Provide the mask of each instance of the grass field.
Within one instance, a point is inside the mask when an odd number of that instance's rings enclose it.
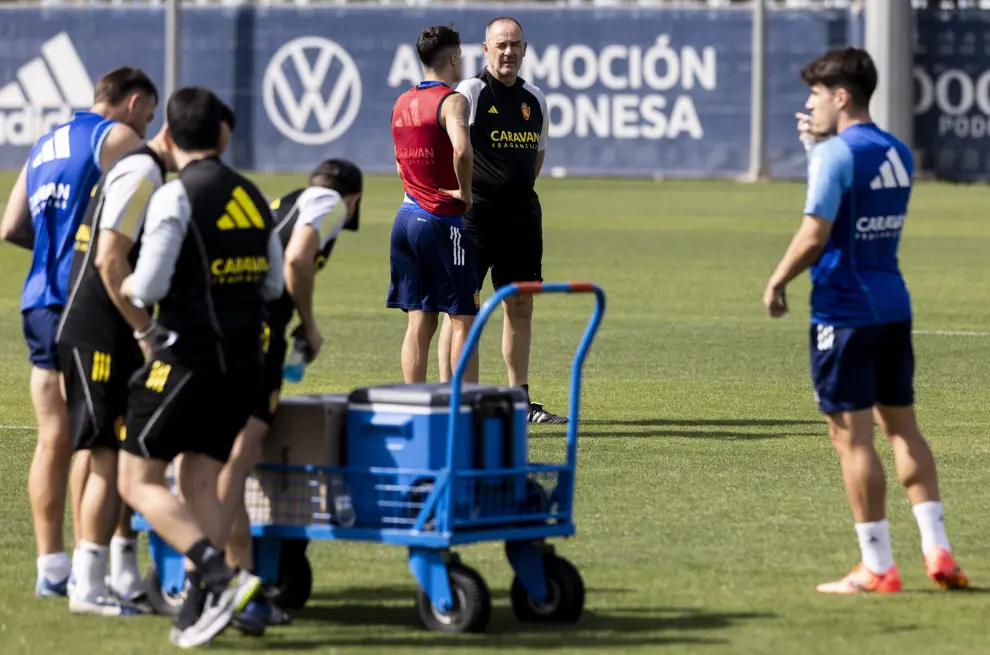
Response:
[[[759,304],[763,286],[799,219],[804,187],[794,184],[750,186],[716,182],[545,180],[539,184],[546,214],[544,275],[548,280],[591,279],[608,293],[609,310],[585,370],[575,539],[558,542],[559,551],[579,567],[588,589],[586,612],[580,624],[566,629],[524,628],[512,616],[506,596],[512,573],[497,544],[462,549],[464,561],[482,572],[496,596],[493,619],[485,636],[443,636],[418,629],[413,605],[414,585],[400,549],[314,542],[309,553],[317,573],[314,597],[290,627],[271,629],[263,640],[251,640],[230,629],[212,647],[227,652],[270,650],[289,653],[454,653],[508,651],[679,653],[986,653],[990,637],[990,603],[980,590],[952,595],[939,591],[924,575],[919,536],[905,496],[892,480],[888,504],[895,549],[906,589],[899,597],[821,597],[814,584],[843,575],[858,560],[858,549],[835,458],[812,400],[807,363],[807,277],[791,289],[792,315],[773,322]],[[990,325],[990,225],[985,188],[924,184],[916,189],[901,255],[916,310],[919,414],[937,453],[953,548],[978,589],[990,582],[990,438],[990,373],[987,368]],[[9,246],[0,248],[0,384],[0,584],[0,653],[171,653],[165,619],[104,620],[70,616],[64,602],[34,600],[35,562],[25,482],[35,435],[27,388],[28,367],[17,308],[28,257]],[[401,380],[398,357],[404,316],[383,309],[388,282],[388,232],[401,191],[391,178],[367,182],[361,233],[344,235],[318,285],[318,313],[328,345],[298,391],[338,391]],[[550,296],[537,299],[531,383],[534,399],[565,412],[570,359],[591,308],[591,298]],[[506,375],[499,350],[501,314],[497,313],[482,342],[482,380],[503,384]],[[553,450],[564,431],[546,427],[532,430],[533,457]],[[296,187],[301,177],[265,176],[257,180],[270,196]],[[883,448],[885,467],[892,471],[889,449]]]

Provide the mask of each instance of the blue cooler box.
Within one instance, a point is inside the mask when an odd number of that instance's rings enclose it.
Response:
[[[408,527],[414,522],[438,472],[448,465],[447,439],[450,410],[450,388],[448,384],[429,383],[358,388],[349,395],[346,437],[346,465],[358,524],[367,527]],[[528,462],[527,421],[528,404],[525,392],[519,388],[463,384],[460,411],[458,416],[456,458],[452,465],[456,471],[523,468]],[[506,488],[506,475],[456,479],[452,488],[459,508],[454,514],[476,515],[484,485]]]

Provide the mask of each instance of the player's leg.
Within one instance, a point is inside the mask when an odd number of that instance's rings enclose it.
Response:
[[[477,275],[477,287],[480,292],[491,265],[490,248],[486,247],[486,235],[477,227],[471,223],[465,222],[461,230],[474,241],[475,251],[475,268]],[[445,313],[441,327],[438,348],[439,378],[442,383],[448,383],[452,376],[452,365],[458,361],[457,356],[453,356],[451,352],[452,326],[450,315]],[[475,356],[480,373],[480,353],[476,351]]]
[[[402,345],[400,358],[404,381],[408,384],[426,381],[430,345],[438,327],[438,318],[435,312],[423,311],[427,300],[423,283],[420,259],[417,254],[417,240],[421,232],[420,221],[428,225],[429,218],[420,213],[400,209],[397,213],[393,226],[390,243],[390,284],[386,307],[403,309],[407,314],[407,326]]]
[[[533,200],[521,216],[512,216],[512,230],[505,230],[500,234],[497,253],[492,269],[493,286],[497,288],[515,282],[542,281],[542,258],[543,254],[542,215],[538,200]],[[502,301],[504,313],[502,341],[502,353],[507,368],[510,386],[522,387],[529,397],[529,372],[531,353],[534,298],[533,294],[515,294]],[[567,418],[547,411],[542,404],[530,400],[528,422],[533,423],[566,424]]]
[[[424,272],[424,287],[430,290],[429,294],[432,307],[442,312],[449,318],[451,326],[450,350],[447,365],[452,374],[462,357],[467,339],[480,305],[480,285],[478,279],[476,249],[472,235],[459,226],[433,221],[431,252],[420,252],[420,260],[432,262],[428,271]],[[463,377],[464,382],[474,383],[478,381],[478,354],[476,348],[468,360]]]
[[[153,360],[133,377],[129,395],[126,437],[120,459],[120,489],[123,500],[144,516],[158,535],[193,563],[187,599],[174,623],[170,638],[173,644],[187,647],[206,643],[229,624],[234,612],[242,609],[260,587],[260,579],[245,572],[237,574],[226,564],[223,551],[215,545],[222,539],[220,502],[217,493],[217,479],[239,429],[246,421],[249,410],[241,413],[237,404],[240,387],[236,375],[220,379],[202,378],[167,356],[167,361]],[[177,482],[187,502],[182,502],[164,485],[164,474],[168,463],[182,452],[183,458]],[[246,399],[252,404],[256,397],[253,385]]]
[[[230,456],[221,473],[218,487],[224,523],[226,559],[231,568],[255,573],[253,545],[249,517],[245,503],[245,490],[247,479],[261,460],[264,439],[269,431],[273,413],[267,406],[269,400],[265,397],[263,412],[256,410],[255,415],[250,417],[246,425],[235,441]],[[261,593],[242,610],[234,615],[233,625],[245,634],[252,636],[263,636],[272,614],[272,609]],[[277,403],[277,391],[273,401]]]
[[[55,338],[59,314],[48,308],[26,311],[23,316],[24,335],[30,350],[30,360],[33,366],[30,381],[30,393],[38,427],[38,438],[28,477],[28,484],[38,556],[37,563],[37,579],[35,592],[38,597],[66,596],[71,567],[70,559],[65,550],[62,531],[71,455],[68,417],[64,398]]]
[[[70,612],[106,616],[127,616],[151,611],[114,598],[107,585],[107,568],[111,537],[119,521],[120,505],[117,487],[117,456],[126,402],[127,382],[135,368],[112,353],[65,345],[60,348],[60,357],[64,365],[64,379],[73,451],[89,453],[89,473],[76,518],[79,526],[79,542],[73,556],[74,587],[70,594]]]
[[[821,325],[811,325],[810,340],[812,378],[820,410],[827,418],[830,438],[840,463],[844,486],[852,512],[861,553],[861,562],[845,577],[837,581],[818,585],[818,591],[824,593],[855,593],[866,591],[888,593],[901,591],[901,580],[894,560],[888,523],[885,513],[885,474],[874,444],[873,407],[876,401],[876,351],[880,326],[860,328],[839,328]]]
[[[90,472],[90,453],[86,450],[77,452],[73,457],[70,468],[69,488],[72,506],[73,528],[73,540],[74,548],[78,546],[80,540],[78,520],[80,513],[80,505],[83,495],[86,482]]]
[[[137,544],[138,534],[132,527],[132,522],[134,515],[134,510],[125,503],[121,503],[118,522],[110,544],[110,585],[113,592],[123,599],[133,602],[139,601],[147,592],[147,585],[141,574],[138,561]]]
[[[876,410],[877,420],[892,447],[899,480],[906,490],[921,534],[922,550],[929,577],[943,588],[956,589],[968,587],[968,579],[953,557],[945,525],[935,460],[931,449],[919,427],[914,407],[914,355],[911,340],[911,322],[889,324],[878,360],[878,404]]]

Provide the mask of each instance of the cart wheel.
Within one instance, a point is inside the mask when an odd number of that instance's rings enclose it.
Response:
[[[269,597],[278,607],[288,610],[304,608],[312,592],[313,576],[310,562],[304,552],[298,552],[298,549],[284,547],[280,556],[278,581]]]
[[[147,594],[148,602],[156,613],[164,616],[173,617],[177,615],[185,599],[185,589],[179,592],[166,592],[162,589],[160,579],[153,563],[149,570],[147,578]]]
[[[548,596],[545,602],[539,603],[532,600],[519,578],[514,578],[510,594],[512,609],[518,620],[522,622],[575,623],[582,614],[585,597],[584,583],[577,569],[567,560],[555,555],[548,555],[543,558],[543,565],[546,581]]]
[[[416,603],[420,619],[426,628],[433,631],[447,633],[483,633],[491,617],[491,594],[484,580],[477,571],[461,564],[449,564],[448,570],[453,599],[453,607],[449,613],[442,613],[434,607],[425,591],[421,588],[417,590]]]

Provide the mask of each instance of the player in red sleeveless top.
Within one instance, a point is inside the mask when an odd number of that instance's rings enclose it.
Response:
[[[392,227],[390,250],[391,280],[386,307],[403,309],[409,317],[400,357],[405,383],[425,382],[430,348],[441,312],[450,315],[453,328],[451,367],[455,367],[481,301],[475,262],[475,247],[470,235],[462,230],[462,217],[471,203],[473,155],[469,132],[469,105],[466,97],[451,88],[460,79],[460,35],[450,27],[437,26],[424,29],[417,42],[417,50],[425,69],[425,80],[399,97],[392,111],[392,131],[398,172],[406,194]],[[465,374],[465,381],[476,382],[479,376],[476,354]]]

